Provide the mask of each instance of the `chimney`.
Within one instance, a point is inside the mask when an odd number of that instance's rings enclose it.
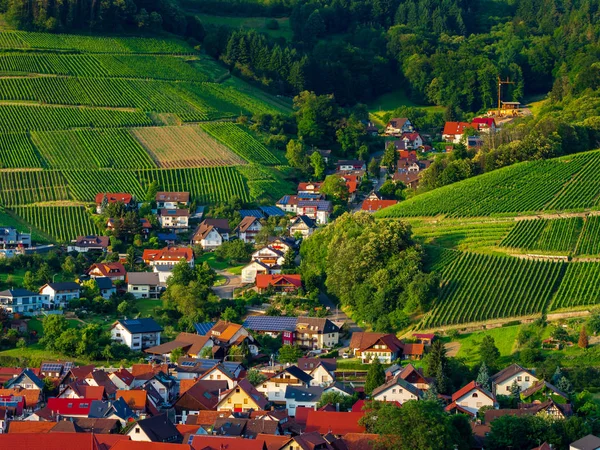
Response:
[[[340,406],[339,402],[337,403],[336,404],[336,412],[340,412]]]

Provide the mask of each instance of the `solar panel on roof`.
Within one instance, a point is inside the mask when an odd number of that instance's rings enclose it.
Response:
[[[196,362],[192,361],[183,361],[180,365],[180,366],[185,367],[192,367],[196,365]]]

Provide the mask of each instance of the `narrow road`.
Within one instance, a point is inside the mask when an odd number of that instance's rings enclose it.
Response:
[[[357,332],[364,331],[355,322],[340,309],[336,307],[338,306],[323,292],[319,292],[319,300],[324,306],[329,308],[330,314],[327,318],[335,322],[345,322],[348,326],[350,334]],[[346,339],[342,342],[341,342],[344,347],[348,347],[351,339]]]
[[[218,286],[213,287],[213,291],[219,298],[226,299],[233,299],[234,290],[242,286],[241,275],[236,275],[229,272],[225,270],[218,270],[215,272],[219,275],[224,277],[225,279],[224,283]]]

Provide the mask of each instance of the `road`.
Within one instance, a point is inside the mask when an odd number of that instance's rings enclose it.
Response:
[[[350,335],[354,332],[358,332],[363,331],[349,316],[335,305],[335,303],[323,292],[319,292],[319,300],[325,307],[329,307],[330,314],[327,318],[335,322],[345,322],[348,326]],[[350,342],[349,337],[342,342],[343,347],[348,347]]]
[[[213,288],[214,293],[219,297],[225,299],[233,299],[234,290],[242,286],[241,275],[236,275],[229,272],[225,270],[216,270],[217,275],[223,276],[225,279],[224,283],[220,285]]]

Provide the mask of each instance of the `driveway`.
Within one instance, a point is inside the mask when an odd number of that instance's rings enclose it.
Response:
[[[226,299],[233,299],[234,290],[242,286],[241,275],[236,275],[229,272],[225,270],[217,270],[216,273],[221,276],[225,278],[224,282],[220,286],[213,287],[213,291],[219,298]]]

